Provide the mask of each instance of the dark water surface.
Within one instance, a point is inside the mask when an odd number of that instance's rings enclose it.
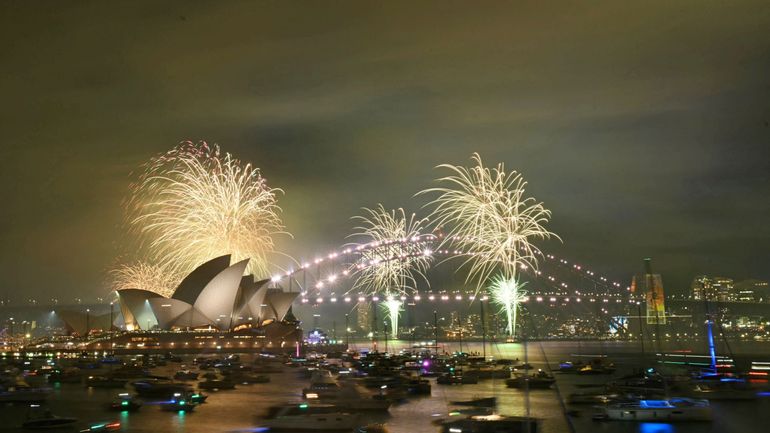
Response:
[[[287,368],[281,373],[272,374],[270,383],[238,386],[235,390],[211,392],[207,402],[188,414],[164,412],[156,405],[147,404],[135,413],[110,412],[105,407],[120,390],[86,388],[79,384],[58,384],[48,404],[57,415],[78,417],[82,427],[91,422],[119,420],[123,432],[177,432],[196,433],[245,431],[259,424],[256,417],[272,404],[301,401],[301,390],[308,380],[300,378],[296,369]],[[588,406],[576,406],[579,414],[566,419],[556,389],[546,390],[534,390],[529,393],[529,406],[532,415],[543,419],[543,431],[549,433],[570,431],[569,421],[576,432],[703,433],[739,433],[770,432],[770,397],[747,402],[713,402],[716,417],[712,423],[683,423],[677,424],[622,422],[598,422],[591,419],[592,409]],[[502,380],[488,380],[475,385],[443,386],[433,383],[432,396],[408,400],[391,408],[389,415],[369,416],[372,422],[385,422],[392,433],[437,432],[438,428],[431,424],[435,414],[447,414],[449,401],[496,395],[499,402],[498,412],[508,415],[526,415],[526,396],[522,391],[507,388]],[[528,344],[528,357],[535,368],[545,368],[545,356],[552,366],[579,350],[583,354],[594,352],[608,353],[619,367],[618,374],[623,374],[642,364],[635,345],[624,343],[609,344],[562,342]],[[19,428],[26,414],[25,406],[2,406],[0,410],[0,431],[24,431]],[[563,398],[578,390],[577,384],[603,383],[608,377],[558,375],[558,388]],[[488,355],[524,359],[523,347],[518,344],[503,344],[487,347]],[[171,375],[180,365],[171,363],[155,370],[156,374]],[[465,351],[481,351],[480,344],[466,345]],[[458,348],[446,345],[447,352]],[[761,347],[756,350],[761,354],[765,350]]]

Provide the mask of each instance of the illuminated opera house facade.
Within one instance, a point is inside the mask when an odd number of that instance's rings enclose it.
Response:
[[[211,335],[218,335],[222,338],[238,338],[238,333],[243,337],[254,338],[265,347],[291,347],[302,337],[296,321],[289,313],[292,303],[298,294],[268,287],[269,279],[256,281],[252,275],[243,276],[249,259],[232,264],[230,255],[225,255],[211,260],[199,266],[182,281],[169,298],[151,291],[135,289],[124,289],[117,292],[126,331],[177,331],[173,332],[156,332],[155,340],[175,340],[165,344],[187,344]],[[153,343],[163,345],[163,341],[153,341]]]

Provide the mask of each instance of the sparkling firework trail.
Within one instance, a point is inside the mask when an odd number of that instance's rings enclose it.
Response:
[[[136,289],[151,291],[166,297],[171,297],[179,278],[172,272],[161,267],[139,262],[131,265],[121,265],[111,270],[110,274],[113,290]]]
[[[268,186],[259,169],[235,159],[229,153],[221,154],[218,145],[210,146],[203,142],[196,144],[187,141],[167,153],[153,159],[135,187],[129,205],[131,216],[130,223],[139,234],[148,259],[159,267],[178,275],[184,275],[211,258],[230,253],[235,262],[249,257],[249,272],[262,276],[269,275],[270,257],[274,252],[274,239],[276,235],[286,234],[280,215],[281,211],[276,202],[276,195],[282,191]]]
[[[527,283],[520,283],[516,280],[501,275],[493,279],[492,283],[489,289],[491,300],[501,307],[501,311],[505,312],[507,320],[507,331],[510,336],[514,338],[516,331],[518,305],[526,299],[526,292],[521,290]]]
[[[431,261],[432,253],[425,243],[419,242],[426,219],[419,219],[413,214],[408,218],[403,209],[388,211],[380,204],[374,209],[364,208],[365,215],[354,217],[360,223],[352,237],[372,247],[362,250],[359,258],[353,268],[354,283],[351,292],[355,291],[367,295],[382,295],[390,301],[383,304],[388,313],[393,334],[397,335],[400,300],[396,308],[393,297],[410,294],[417,290],[417,278],[421,279],[427,284],[425,273]]]
[[[533,198],[525,196],[526,183],[520,174],[514,171],[507,174],[502,163],[492,169],[484,167],[480,155],[473,153],[472,160],[476,163],[472,168],[443,164],[437,167],[447,169],[453,173],[437,180],[449,186],[427,189],[420,193],[438,193],[438,197],[428,204],[436,207],[430,216],[435,226],[449,229],[441,246],[463,251],[462,255],[467,257],[461,266],[469,265],[469,271],[466,282],[476,280],[477,291],[483,287],[496,270],[500,270],[506,278],[515,280],[518,269],[532,268],[537,271],[538,259],[543,253],[531,242],[538,239],[560,238],[543,226],[550,220],[551,212]]]

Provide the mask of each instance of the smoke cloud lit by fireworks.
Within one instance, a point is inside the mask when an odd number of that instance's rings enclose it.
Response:
[[[176,276],[184,275],[202,263],[220,255],[231,254],[234,262],[250,258],[248,271],[260,276],[269,275],[276,236],[286,234],[276,199],[281,190],[269,187],[258,168],[237,159],[228,153],[222,153],[217,145],[185,142],[166,153],[152,159],[138,182],[133,186],[128,204],[129,224],[132,232],[138,237],[144,260],[156,268],[165,270]],[[129,277],[145,275],[141,272],[121,272],[117,270],[115,275],[121,275],[122,287],[142,283],[141,278],[132,283]]]

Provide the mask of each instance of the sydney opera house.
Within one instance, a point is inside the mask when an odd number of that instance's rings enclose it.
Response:
[[[224,331],[258,327],[283,321],[298,293],[285,292],[279,289],[267,288],[269,280],[255,281],[253,275],[243,276],[248,263],[247,259],[231,265],[229,254],[211,260],[199,266],[184,279],[168,299],[154,292],[135,289],[126,289],[118,291],[119,302],[126,330],[153,329],[174,330],[214,329]]]
[[[84,335],[95,330],[122,329],[126,331],[111,334],[109,341],[94,339],[88,346],[96,349],[109,347],[130,349],[153,347],[159,349],[203,349],[207,347],[252,348],[262,350],[292,348],[302,340],[302,332],[290,311],[292,303],[298,294],[268,287],[269,280],[255,281],[252,275],[243,276],[249,260],[230,264],[231,256],[225,255],[211,260],[201,265],[183,279],[169,298],[151,291],[135,289],[125,289],[117,291],[120,314],[100,314],[78,311],[56,311],[69,331],[78,335]]]

